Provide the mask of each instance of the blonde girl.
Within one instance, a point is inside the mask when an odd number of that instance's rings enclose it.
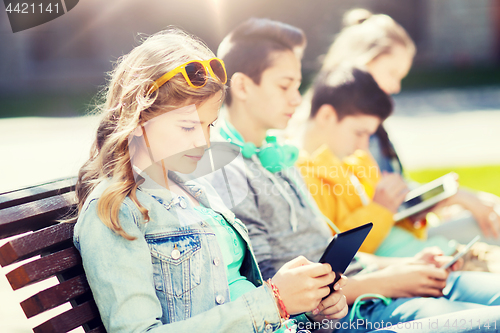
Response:
[[[353,9],[345,14],[343,20],[344,27],[334,40],[324,58],[321,71],[329,71],[344,63],[357,67],[366,67],[375,80],[384,91],[389,94],[397,94],[401,88],[401,81],[407,74],[411,67],[416,51],[415,44],[404,28],[386,14],[378,14],[374,15],[366,9]]]
[[[275,331],[290,317],[311,310],[310,319],[323,320],[318,307],[322,298],[327,295],[334,276],[329,265],[314,264],[300,257],[284,265],[271,280],[263,281],[244,225],[227,210],[212,187],[203,180],[185,180],[181,174],[193,173],[209,146],[210,129],[216,120],[225,92],[226,73],[223,63],[200,41],[176,29],[170,29],[151,36],[119,60],[110,77],[102,107],[102,119],[88,160],[80,170],[77,183],[78,215],[73,241],[81,254],[85,271],[103,322],[108,332],[253,332]],[[337,318],[346,314],[345,298],[338,291]],[[308,321],[307,316],[295,316],[298,321]],[[344,278],[336,286],[337,290],[346,282]]]

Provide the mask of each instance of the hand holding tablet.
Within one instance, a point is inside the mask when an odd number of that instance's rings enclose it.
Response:
[[[458,188],[458,184],[456,180],[457,175],[453,173],[449,173],[445,175],[419,187],[409,192],[406,197],[404,202],[400,206],[397,213],[394,216],[394,220],[398,221],[423,211],[432,207],[441,201],[448,198],[457,193]]]

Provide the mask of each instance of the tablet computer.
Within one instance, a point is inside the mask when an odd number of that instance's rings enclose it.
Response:
[[[417,188],[409,192],[406,197],[404,202],[400,206],[397,213],[393,217],[395,221],[399,221],[405,218],[421,212],[434,206],[439,202],[457,193],[458,185],[454,173],[449,173]]]
[[[340,278],[340,274],[344,273],[373,226],[372,222],[366,224],[338,234],[336,234],[326,249],[319,261],[321,263],[329,263],[336,274],[334,282],[330,286],[331,292],[333,292],[333,287]]]

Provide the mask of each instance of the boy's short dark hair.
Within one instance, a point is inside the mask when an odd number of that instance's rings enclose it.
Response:
[[[284,23],[268,19],[258,18],[251,18],[239,25],[226,36],[219,46],[217,54],[225,63],[228,78],[231,78],[234,73],[240,72],[246,75],[252,79],[254,83],[260,84],[261,77],[263,72],[272,65],[271,54],[277,51],[298,51],[302,52],[306,44],[306,38],[304,32],[300,29]],[[230,90],[228,90],[225,102],[230,106],[232,99]]]
[[[319,75],[314,85],[314,91],[312,100],[310,117],[314,118],[322,105],[330,105],[335,108],[339,122],[346,116],[361,115],[370,115],[378,117],[383,121],[392,113],[393,106],[391,97],[384,92],[378,85],[371,74],[361,69],[349,66],[340,66],[331,71],[325,72]]]

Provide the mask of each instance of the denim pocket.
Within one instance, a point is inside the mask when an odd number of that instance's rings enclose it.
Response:
[[[190,291],[201,283],[201,248],[200,235],[195,233],[186,233],[188,234],[164,235],[147,235],[146,237],[152,257],[155,288],[168,294],[176,297],[180,297],[184,294]]]

